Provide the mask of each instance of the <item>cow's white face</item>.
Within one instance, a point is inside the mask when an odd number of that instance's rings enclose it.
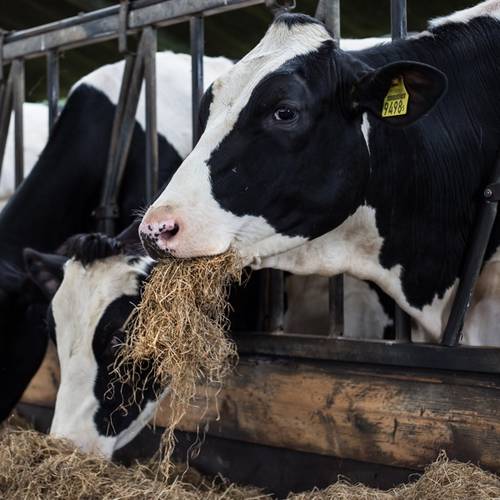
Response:
[[[147,387],[141,394],[134,392],[135,396],[131,398],[133,388],[114,381],[112,366],[124,337],[123,326],[139,297],[141,284],[150,270],[151,258],[126,255],[120,253],[97,259],[85,264],[74,258],[67,262],[64,269],[64,278],[51,303],[52,317],[50,321],[54,330],[61,370],[61,380],[50,434],[70,439],[83,450],[96,452],[108,457],[117,449],[128,443],[149,421],[157,404],[158,387]],[[134,398],[138,404],[129,404]],[[107,243],[103,236],[102,245]]]
[[[206,123],[204,132],[195,148],[185,160],[163,192],[144,216],[140,229],[144,245],[151,255],[169,253],[181,258],[217,254],[232,246],[239,250],[246,263],[289,250],[330,231],[341,224],[361,206],[369,175],[370,155],[367,140],[369,126],[367,112],[380,118],[383,101],[394,79],[404,76],[407,89],[415,96],[406,115],[386,118],[392,125],[408,124],[427,112],[440,96],[446,85],[445,77],[434,68],[406,61],[374,69],[337,48],[323,25],[304,15],[283,15],[275,21],[257,47],[217,80],[206,93],[202,105],[202,118]]]

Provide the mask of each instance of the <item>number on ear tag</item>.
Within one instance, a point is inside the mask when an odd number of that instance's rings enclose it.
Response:
[[[405,115],[407,114],[407,110],[409,98],[409,95],[405,87],[402,77],[398,77],[393,80],[386,96],[383,102],[382,117],[389,117]]]

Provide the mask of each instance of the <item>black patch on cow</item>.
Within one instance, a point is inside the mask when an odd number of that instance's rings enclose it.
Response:
[[[437,296],[441,297],[459,275],[467,242],[480,200],[499,149],[500,109],[498,52],[500,47],[500,23],[488,16],[465,23],[448,24],[432,29],[432,36],[404,40],[347,55],[327,42],[318,51],[294,58],[259,82],[233,128],[209,158],[214,197],[223,208],[237,215],[263,216],[279,233],[312,239],[338,226],[364,202],[375,209],[377,227],[384,241],[379,262],[388,269],[401,265],[402,288],[409,303],[421,309]],[[415,61],[436,67],[448,77],[448,92],[431,113],[406,128],[394,128],[370,117],[370,153],[361,132],[361,115],[349,113],[354,85],[367,68],[377,68],[401,60]],[[298,110],[301,118],[289,126],[270,122],[274,108],[288,104]],[[499,246],[500,228],[497,218],[488,250],[488,256]]]
[[[342,103],[334,96],[339,84],[334,76],[336,71],[331,54],[334,46],[332,41],[324,43],[318,51],[291,59],[276,71],[266,76],[256,87],[233,128],[209,158],[214,197],[224,209],[241,216],[246,215],[262,216],[280,233],[292,236],[316,237],[336,227],[362,203],[369,172],[367,151],[360,128],[361,118],[348,119],[342,109]],[[273,122],[273,113],[281,107],[294,108],[300,118],[292,124]],[[331,151],[333,143],[339,147],[334,156]],[[346,157],[350,160],[339,164],[337,159]]]
[[[45,354],[48,338],[44,323],[44,318],[46,307],[46,300],[38,288],[21,272],[6,262],[0,261],[0,409],[0,422],[8,417],[14,407],[18,402],[27,386],[39,367]]]
[[[208,119],[210,106],[213,100],[213,84],[211,84],[204,93],[200,103],[199,114],[198,113],[199,128],[201,134],[205,129]]]
[[[81,262],[83,266],[87,266],[98,260],[124,253],[124,246],[115,238],[99,233],[90,233],[88,234],[80,234],[70,237],[64,244],[61,250],[62,254]]]
[[[116,374],[112,373],[114,360],[125,339],[126,334],[123,330],[123,324],[139,300],[139,295],[133,296],[123,295],[109,304],[100,320],[96,329],[92,345],[98,368],[94,389],[95,396],[99,402],[99,407],[94,417],[95,424],[99,433],[106,436],[115,436],[130,426],[144,408],[148,401],[155,400],[160,391],[160,387],[151,380],[152,363],[144,363],[141,370],[136,372],[136,379],[137,385],[123,384],[116,381]]]

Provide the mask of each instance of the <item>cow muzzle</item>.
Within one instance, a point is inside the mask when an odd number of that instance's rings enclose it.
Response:
[[[150,209],[145,216],[139,227],[139,234],[145,250],[154,258],[158,259],[166,256],[170,254],[175,254],[175,240],[179,239],[180,225],[178,221],[169,208],[161,206]]]

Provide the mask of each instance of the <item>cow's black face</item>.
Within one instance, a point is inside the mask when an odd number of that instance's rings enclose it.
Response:
[[[233,127],[208,159],[213,195],[222,208],[239,217],[252,216],[264,218],[276,232],[290,237],[315,238],[338,226],[361,203],[369,169],[368,149],[361,130],[362,120],[360,116],[354,116],[343,107],[342,86],[349,83],[343,81],[341,60],[335,61],[333,41],[326,41],[317,51],[294,58],[264,78],[255,88]]]
[[[374,70],[337,49],[326,29],[311,18],[299,15],[286,15],[277,19],[256,48],[213,84],[205,100],[203,114],[207,116],[205,130],[194,150],[185,160],[164,191],[147,212],[140,227],[141,235],[151,253],[166,252],[182,257],[217,254],[234,245],[248,262],[286,251],[337,227],[363,202],[370,167],[368,114],[380,119],[386,95],[394,82],[402,78],[410,95],[408,107],[404,114],[382,118],[389,125],[406,125],[425,113],[440,97],[446,86],[445,76],[430,66],[407,62],[393,64]]]

